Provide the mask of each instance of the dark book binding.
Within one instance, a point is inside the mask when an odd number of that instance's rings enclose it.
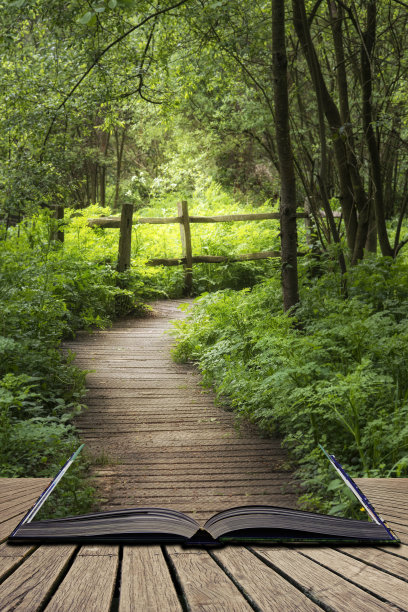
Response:
[[[227,509],[212,516],[202,527],[192,518],[178,511],[160,508],[139,508],[93,513],[72,517],[31,522],[35,515],[80,451],[80,448],[69,460],[8,538],[8,542],[21,543],[71,542],[86,543],[159,543],[163,544],[176,543],[188,546],[221,546],[227,544],[315,543],[342,544],[399,544],[399,539],[377,513],[368,500],[334,457],[326,454],[333,466],[367,511],[373,522],[368,522],[272,506],[253,505]]]

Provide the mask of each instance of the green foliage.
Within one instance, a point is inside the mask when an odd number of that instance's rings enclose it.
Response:
[[[79,443],[71,419],[83,409],[82,399],[85,389],[85,373],[72,364],[73,355],[64,356],[58,348],[62,339],[74,336],[76,330],[107,326],[114,317],[142,311],[142,299],[150,293],[136,274],[118,274],[102,247],[91,254],[84,243],[76,244],[79,234],[73,217],[72,239],[63,247],[49,238],[56,224],[45,212],[21,223],[19,229],[9,229],[7,239],[0,242],[0,475],[6,477],[53,476]],[[84,484],[85,467],[77,467],[59,488],[59,493],[46,512],[84,512],[92,503],[92,489]]]
[[[279,249],[279,224],[276,220],[257,222],[248,222],[195,224],[191,224],[193,255],[217,255],[232,256],[250,252]],[[181,267],[158,268],[142,271],[142,267],[149,258],[181,257],[180,233],[178,225],[153,225],[142,224],[134,229],[133,265],[139,266],[139,271],[144,275],[149,274],[152,283],[170,296],[181,295],[183,284],[183,272]],[[227,262],[223,264],[195,264],[193,272],[193,290],[195,294],[225,288],[239,289],[243,287],[251,287],[262,278],[276,274],[277,262],[272,260],[245,262]],[[243,203],[209,178],[204,176],[196,166],[194,188],[188,199],[189,213],[193,215],[204,216],[258,212],[270,212],[274,209],[268,200],[263,206],[254,207],[247,203]],[[151,199],[149,207],[138,211],[139,217],[168,217],[177,215],[177,202],[186,197],[185,192],[171,191]]]
[[[349,277],[351,299],[345,300],[338,295],[339,280],[331,271],[314,281],[305,275],[301,286],[302,304],[296,313],[296,320],[281,313],[279,283],[277,279],[268,280],[247,291],[223,291],[200,297],[186,322],[177,323],[178,344],[174,356],[180,360],[193,359],[198,361],[207,384],[214,384],[219,394],[228,395],[237,414],[251,419],[267,432],[278,430],[300,466],[298,472],[307,489],[304,499],[308,506],[323,511],[347,510],[358,515],[347,497],[339,498],[339,490],[331,470],[317,448],[319,442],[337,456],[354,476],[386,477],[408,475],[408,311],[405,297],[408,284],[408,266],[404,263],[374,258],[354,268]]]

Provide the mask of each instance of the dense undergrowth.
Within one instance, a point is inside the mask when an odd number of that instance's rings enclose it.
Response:
[[[227,290],[201,296],[185,322],[178,323],[177,335],[179,342],[174,354],[177,360],[197,360],[207,384],[213,384],[220,395],[228,396],[236,413],[255,422],[266,432],[280,431],[298,466],[298,474],[306,491],[301,499],[307,508],[325,512],[358,514],[358,510],[319,449],[319,443],[337,456],[353,476],[387,477],[406,476],[408,471],[408,266],[403,260],[395,263],[388,259],[372,257],[348,272],[349,300],[341,296],[339,275],[330,263],[314,277],[312,261],[303,260],[301,275],[301,305],[292,317],[282,314],[279,278],[271,278],[249,290],[235,291]]]

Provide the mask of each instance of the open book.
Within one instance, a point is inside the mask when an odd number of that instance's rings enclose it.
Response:
[[[378,515],[371,504],[333,456],[325,454],[345,483],[354,493],[373,521],[367,522],[271,506],[245,506],[233,508],[215,514],[202,527],[192,518],[175,510],[156,508],[137,508],[96,513],[64,518],[30,522],[80,451],[82,446],[68,461],[56,477],[9,537],[8,542],[48,542],[173,543],[181,543],[188,546],[201,545],[215,546],[230,543],[243,544],[278,543],[367,543],[374,544],[399,543],[398,538]]]

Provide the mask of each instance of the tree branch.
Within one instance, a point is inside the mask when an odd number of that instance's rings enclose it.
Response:
[[[128,36],[148,22],[169,11],[189,2],[189,0],[181,0],[173,5],[159,10],[143,19],[142,21],[132,27],[104,48],[96,57],[92,63],[77,81],[60,104],[55,110],[53,117],[43,142],[42,149],[43,150],[48,140],[57,117],[57,113],[61,110],[76,90],[96,66],[104,55]]]

